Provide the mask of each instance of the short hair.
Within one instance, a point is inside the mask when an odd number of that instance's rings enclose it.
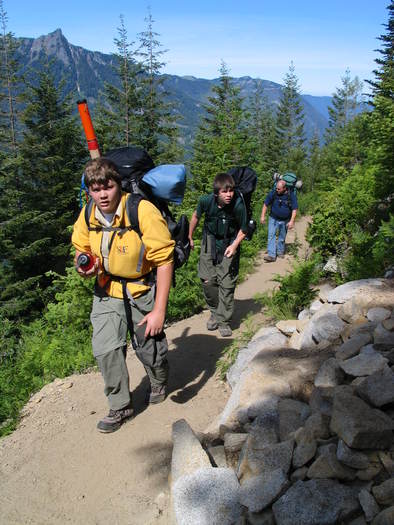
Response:
[[[85,183],[88,188],[95,184],[99,184],[108,185],[109,180],[113,180],[115,183],[121,187],[121,177],[119,173],[115,164],[111,161],[107,159],[103,158],[97,158],[89,161],[85,168],[84,175],[84,179]]]
[[[213,182],[213,190],[215,194],[218,194],[220,190],[225,189],[234,189],[235,187],[235,183],[233,177],[227,173],[220,173],[215,176],[215,178]]]

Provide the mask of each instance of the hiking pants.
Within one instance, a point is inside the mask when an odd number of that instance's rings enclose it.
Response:
[[[239,269],[239,261],[240,253],[239,249],[233,257],[223,257],[222,261],[215,265],[212,259],[210,248],[211,242],[202,243],[198,269],[198,274],[201,280],[205,299],[211,312],[218,322],[226,324],[231,320],[234,308],[234,295]]]
[[[287,226],[288,220],[279,220],[269,215],[268,228],[267,254],[274,258],[278,255],[283,255],[285,252],[285,240],[287,232]],[[278,239],[275,238],[278,231]]]
[[[104,392],[107,397],[110,408],[116,410],[122,409],[130,404],[129,377],[126,361],[127,337],[127,322],[123,299],[106,296],[101,297],[94,295],[91,319],[93,328],[92,345],[93,353],[104,380]],[[145,326],[137,327],[138,322],[153,309],[154,301],[154,295],[151,290],[142,296],[134,299],[138,308],[131,304],[134,331],[139,335],[139,345],[136,350],[136,354],[143,365],[150,381],[151,386],[159,386],[167,383],[168,375],[168,364],[167,357],[168,347],[164,332],[158,336],[148,338],[144,340],[143,333]]]

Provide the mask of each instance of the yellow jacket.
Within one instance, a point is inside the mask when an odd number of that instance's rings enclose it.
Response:
[[[133,230],[128,230],[122,234],[118,232],[111,232],[111,241],[108,260],[108,272],[114,276],[132,279],[136,279],[147,274],[154,268],[171,263],[173,259],[174,240],[172,240],[165,221],[156,207],[150,202],[142,199],[138,208],[138,215],[141,237]],[[101,249],[103,231],[89,231],[85,218],[85,208],[83,208],[74,226],[72,237],[72,243],[78,251],[91,253],[100,259],[99,283],[105,274],[103,270],[103,257]],[[125,205],[128,194],[123,193],[121,198],[120,217],[116,214],[112,224],[113,228],[129,226]],[[111,297],[123,298],[121,283],[110,279],[106,287],[106,291]],[[142,283],[129,282],[127,285],[129,292],[136,298],[150,287]],[[90,219],[90,227],[102,226],[95,216],[96,207],[93,203]],[[137,269],[141,253],[142,243],[144,248],[141,270]]]

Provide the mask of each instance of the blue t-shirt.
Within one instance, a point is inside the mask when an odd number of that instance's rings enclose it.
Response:
[[[294,191],[285,190],[287,191],[280,195],[276,192],[276,189],[274,189],[269,192],[264,202],[265,206],[271,206],[270,215],[274,218],[278,220],[287,220],[291,218],[292,210],[298,209],[298,204],[296,196]]]

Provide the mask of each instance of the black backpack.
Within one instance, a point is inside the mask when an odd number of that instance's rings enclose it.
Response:
[[[141,200],[146,199],[153,203],[159,210],[166,222],[172,238],[175,242],[174,253],[174,269],[181,267],[187,262],[190,254],[190,244],[188,236],[189,230],[189,222],[186,215],[182,215],[177,222],[168,208],[168,200],[158,198],[153,195],[151,187],[143,181],[143,177],[151,170],[155,167],[153,161],[149,155],[144,149],[134,146],[129,146],[110,150],[103,157],[111,161],[115,164],[122,179],[122,189],[132,195],[132,199],[129,195],[126,201],[126,212],[130,225],[130,229],[135,230],[141,238],[141,232],[138,217],[138,206]],[[90,223],[90,218],[93,202],[89,200],[85,208],[85,220],[87,225],[91,230]],[[179,183],[177,186],[178,194],[183,193],[179,198],[183,198],[184,187],[179,189]]]
[[[245,166],[240,167],[233,167],[226,172],[233,177],[235,184],[236,190],[242,199],[246,208],[248,221],[248,231],[245,239],[250,241],[256,229],[256,221],[252,218],[251,199],[254,191],[255,191],[257,183],[257,174],[252,168]]]

